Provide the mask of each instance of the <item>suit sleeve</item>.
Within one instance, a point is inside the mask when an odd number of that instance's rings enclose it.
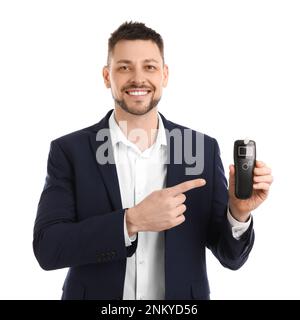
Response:
[[[56,139],[51,144],[47,168],[47,175],[45,185],[39,201],[36,219],[34,227],[33,244],[34,253],[41,267],[46,270],[59,269],[59,268],[91,264],[96,264],[107,263],[126,258],[135,252],[137,244],[137,240],[133,242],[131,246],[126,248],[124,236],[124,209],[118,210],[83,220],[78,221],[76,211],[76,206],[74,186],[74,181],[75,177],[71,163]]]
[[[214,165],[212,201],[207,241],[207,245],[223,266],[233,270],[240,268],[245,263],[254,244],[253,218],[248,229],[238,240],[233,237],[232,233],[232,229],[227,218],[228,202],[228,194],[227,183],[222,162],[220,156],[220,150],[217,142],[214,138]]]

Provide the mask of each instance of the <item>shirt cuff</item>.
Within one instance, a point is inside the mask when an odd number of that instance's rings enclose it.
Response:
[[[246,232],[250,225],[252,220],[252,215],[250,215],[250,217],[247,222],[241,222],[234,219],[230,212],[229,207],[228,208],[227,213],[227,217],[231,227],[232,227],[232,234],[235,239],[239,240],[242,235]]]
[[[134,242],[136,240],[137,234],[132,235],[134,236],[129,237],[127,229],[126,218],[126,212],[125,210],[124,219],[124,233],[125,245],[126,247],[131,245],[133,241]]]

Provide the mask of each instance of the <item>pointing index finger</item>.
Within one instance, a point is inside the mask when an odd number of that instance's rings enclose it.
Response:
[[[183,193],[195,188],[201,187],[205,185],[206,183],[207,182],[203,179],[197,178],[199,179],[195,179],[183,182],[172,187],[169,187],[168,189],[171,194],[175,196],[181,193]]]

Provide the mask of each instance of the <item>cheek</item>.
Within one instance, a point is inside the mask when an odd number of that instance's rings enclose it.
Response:
[[[111,83],[111,90],[114,95],[116,95],[118,92],[118,90],[115,84],[116,83]]]
[[[160,95],[162,93],[164,82],[162,78],[160,77],[158,77],[154,83],[153,81],[153,83],[155,87],[155,95]]]
[[[123,87],[126,82],[127,78],[123,76],[118,74],[118,75],[114,72],[112,72],[110,78],[112,88],[114,88],[114,90],[120,91],[122,87]]]
[[[117,94],[121,92],[121,87],[122,89],[123,85],[121,81],[119,81],[119,78],[116,82],[115,78],[112,82],[111,80],[111,88],[114,93]]]

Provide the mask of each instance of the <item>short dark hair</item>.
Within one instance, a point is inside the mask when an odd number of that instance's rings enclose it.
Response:
[[[143,23],[129,21],[131,22],[125,22],[116,29],[111,35],[108,41],[108,49],[107,64],[109,64],[109,59],[112,52],[115,46],[119,41],[124,40],[150,40],[156,43],[159,49],[164,63],[164,47],[163,40],[160,34],[148,27]]]

